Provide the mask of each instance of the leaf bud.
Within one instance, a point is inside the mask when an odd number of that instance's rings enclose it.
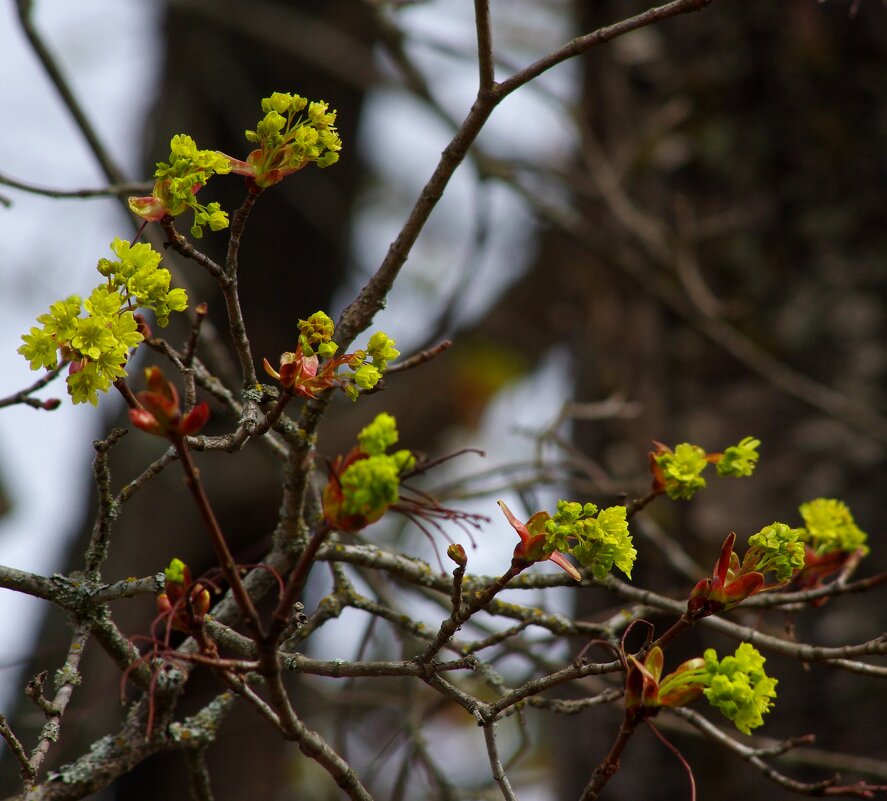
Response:
[[[447,550],[447,556],[461,568],[464,569],[467,565],[467,556],[463,546],[457,543],[452,543]]]

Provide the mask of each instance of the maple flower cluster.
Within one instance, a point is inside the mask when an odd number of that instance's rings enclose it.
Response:
[[[801,505],[799,511],[805,523],[805,528],[801,529],[801,537],[818,557],[836,551],[852,553],[860,550],[864,556],[870,551],[866,544],[867,534],[858,527],[848,507],[841,501],[833,499],[819,498]]]
[[[229,159],[233,172],[249,177],[261,188],[266,188],[313,162],[322,169],[338,161],[342,143],[335,126],[336,112],[328,110],[328,104],[323,101],[310,102],[297,94],[275,92],[262,100],[261,107],[265,115],[258,123],[255,130],[246,130],[246,139],[257,146],[244,161]]]
[[[187,309],[188,299],[184,289],[170,287],[170,272],[160,266],[161,255],[147,244],[133,244],[115,237],[110,247],[117,259],[100,259],[96,269],[105,279],[85,300],[75,295],[51,305],[49,312],[38,317],[41,327],[33,327],[22,337],[24,344],[17,349],[29,362],[32,370],[56,368],[60,360],[70,365],[66,384],[74,403],[98,404],[98,393],[107,391],[114,381],[126,375],[125,367],[130,351],[145,338],[135,314],[138,308],[154,311],[159,326],[167,326],[171,312]]]
[[[733,654],[720,659],[714,649],[706,649],[703,656],[688,660],[667,676],[662,677],[664,658],[662,649],[657,646],[651,649],[642,663],[631,655],[627,659],[629,667],[626,682],[625,705],[628,710],[647,715],[655,714],[661,707],[675,708],[688,705],[702,695],[743,733],[748,734],[763,723],[763,715],[768,712],[776,695],[777,680],[767,676],[764,670],[765,658],[749,643],[742,642]]]
[[[299,333],[296,350],[281,354],[278,369],[273,368],[267,359],[262,360],[266,373],[280,382],[282,387],[293,394],[312,399],[320,392],[333,387],[339,387],[353,400],[357,399],[360,389],[369,390],[377,385],[391,360],[399,355],[395,341],[382,331],[372,334],[366,348],[337,356],[338,346],[333,340],[334,323],[324,311],[318,311],[305,320],[298,320]],[[352,375],[338,373],[343,366],[351,370]]]
[[[621,505],[600,509],[593,503],[582,504],[559,499],[555,515],[545,522],[545,539],[544,552],[558,551],[571,554],[585,567],[590,568],[596,579],[603,580],[614,566],[630,578],[637,553],[629,533],[625,507]]]
[[[765,659],[750,643],[740,643],[734,655],[724,657],[720,662],[714,649],[707,649],[703,655],[707,686],[703,693],[707,700],[733,722],[739,731],[746,734],[763,723],[762,715],[769,710],[776,695],[777,680],[767,676],[763,667]]]
[[[870,550],[867,544],[867,534],[858,527],[849,508],[841,501],[835,499],[817,498],[801,505],[799,510],[806,526],[798,530],[805,545],[805,566],[795,580],[796,588],[801,590],[822,587],[827,577],[841,570],[854,557],[865,557]],[[824,598],[813,603],[817,605],[826,602]]]
[[[110,246],[117,259],[100,259],[97,270],[107,280],[84,299],[74,295],[53,304],[23,338],[19,352],[29,360],[32,369],[54,369],[60,361],[70,364],[67,387],[75,403],[98,403],[98,393],[107,391],[115,381],[126,376],[125,366],[131,350],[145,338],[134,312],[140,308],[155,312],[159,326],[166,326],[170,313],[188,308],[184,289],[170,289],[170,273],[160,266],[161,256],[147,244],[132,244],[116,238]],[[310,102],[296,94],[276,93],[262,100],[263,118],[245,138],[258,146],[242,161],[215,150],[199,149],[193,138],[182,133],[171,137],[169,161],[157,163],[154,187],[150,196],[129,198],[129,209],[145,220],[157,222],[193,212],[191,235],[200,238],[206,226],[215,232],[229,226],[228,215],[217,202],[201,203],[196,195],[214,175],[234,172],[246,176],[252,192],[258,192],[311,163],[325,168],[336,161],[342,144],[335,127],[336,114],[324,101]],[[389,361],[398,355],[393,341],[382,333],[374,335],[366,351],[349,354],[347,361],[355,373],[351,382],[343,387],[351,396],[376,385]],[[318,357],[333,356],[328,340],[315,352],[306,342],[298,353],[286,355],[294,365],[286,372],[297,377],[293,383],[298,393],[310,397],[333,382],[330,368],[317,378]]]
[[[146,220],[156,222],[167,216],[176,217],[190,209],[195,215],[190,234],[196,238],[202,237],[204,225],[209,225],[213,232],[228,227],[228,213],[222,210],[218,202],[211,202],[205,205],[197,201],[196,194],[214,174],[225,174],[231,172],[232,168],[229,158],[217,151],[198,149],[192,137],[182,134],[173,136],[171,141],[169,162],[158,162],[154,175],[156,180],[152,195],[145,197],[132,197],[128,202],[131,211]]]
[[[200,239],[207,224],[212,231],[222,230],[229,225],[228,215],[217,202],[200,203],[196,196],[213,175],[232,173],[244,176],[257,191],[264,190],[311,163],[323,168],[337,162],[342,144],[335,127],[336,115],[324,101],[311,102],[296,94],[275,92],[260,101],[264,116],[257,124],[255,130],[246,130],[245,138],[256,146],[243,161],[219,151],[198,148],[193,138],[184,134],[175,135],[171,140],[169,161],[158,163],[154,176],[156,180],[151,196],[129,198],[130,209],[145,220],[156,222],[168,217],[177,217],[189,209],[194,213],[191,235]]]
[[[652,488],[657,492],[664,492],[674,500],[690,500],[697,491],[706,487],[708,482],[701,474],[709,464],[715,464],[719,476],[747,477],[753,474],[759,455],[757,451],[761,441],[747,436],[736,445],[726,448],[723,453],[708,453],[698,445],[682,443],[671,449],[661,443],[656,443],[657,449],[650,453],[650,464],[654,479]]]
[[[805,549],[801,537],[802,529],[793,528],[783,523],[775,522],[748,538],[748,548],[742,562],[741,572],[775,573],[777,582],[785,582],[805,565]]]
[[[807,527],[795,528],[776,521],[748,538],[748,547],[741,561],[734,549],[736,536],[733,532],[726,538],[711,577],[700,580],[691,592],[688,602],[688,613],[692,619],[698,619],[733,607],[756,593],[781,589],[792,582],[795,589],[808,589],[822,586],[824,579],[842,568],[853,554],[864,556],[869,552],[866,533],[857,526],[849,509],[843,502],[833,499],[817,498],[799,507]],[[775,581],[767,584],[766,573],[775,574]]]
[[[497,502],[521,540],[515,548],[514,557],[529,563],[551,560],[578,581],[582,575],[563,554],[571,554],[598,579],[604,579],[614,565],[629,577],[636,555],[628,529],[625,506],[617,506],[600,509],[593,503],[582,504],[559,499],[555,516],[545,511],[536,512],[525,524],[517,519],[502,501]]]
[[[331,467],[330,478],[323,492],[323,505],[324,515],[329,524],[341,531],[356,531],[380,519],[390,507],[399,501],[400,477],[414,466],[415,458],[409,450],[403,449],[390,453],[386,453],[399,439],[395,418],[383,411],[358,434],[359,445],[343,458],[339,456]]]
[[[694,620],[732,608],[756,593],[781,589],[805,567],[806,550],[801,539],[803,531],[775,521],[748,538],[748,546],[742,561],[733,549],[736,539],[735,533],[729,534],[724,541],[719,558],[710,578],[701,579],[691,592],[688,602],[688,615]],[[768,584],[766,578],[766,573],[775,573],[776,581]]]

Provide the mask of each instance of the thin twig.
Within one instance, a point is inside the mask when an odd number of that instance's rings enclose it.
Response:
[[[212,792],[208,766],[206,760],[206,747],[185,749],[185,755],[188,771],[188,784],[191,801],[213,801],[214,797]]]
[[[451,340],[444,340],[437,345],[417,353],[410,357],[389,367],[385,372],[386,376],[409,370],[414,368],[431,360],[449,349],[452,345]]]
[[[10,727],[4,715],[0,714],[0,733],[19,765],[21,778],[28,782],[34,779],[35,773],[29,761],[22,744]]]
[[[58,376],[65,365],[60,363],[58,366],[48,371],[40,378],[29,386],[4,398],[0,398],[0,408],[18,404],[24,404],[36,409],[51,411],[57,408],[60,404],[59,399],[49,399],[44,402],[29,396],[46,386]]]
[[[120,183],[98,188],[83,188],[72,190],[65,190],[41,186],[16,179],[0,171],[0,185],[5,185],[32,194],[55,199],[88,199],[114,197],[121,198],[133,195],[143,195],[150,192],[153,187],[153,183],[142,182]]]
[[[492,30],[490,16],[489,0],[475,0],[475,23],[478,47],[478,64],[479,70],[478,91],[480,95],[492,91],[495,85],[494,74],[495,61],[493,55]]]
[[[802,782],[792,779],[764,762],[756,749],[746,746],[723,732],[698,713],[687,708],[669,709],[669,712],[685,719],[711,739],[735,753],[758,770],[763,776],[791,792],[809,796],[841,796],[863,798],[873,798],[875,794],[887,792],[887,785],[870,785],[861,781],[851,785],[838,786],[839,776],[834,776],[822,781],[810,783]]]
[[[122,185],[127,182],[122,169],[115,163],[75,95],[70,85],[33,22],[32,15],[34,5],[33,0],[16,0],[19,21],[23,31],[30,44],[33,51],[40,61],[45,72],[57,90],[109,182],[113,185]]]
[[[50,748],[59,738],[60,723],[76,686],[80,684],[81,679],[79,668],[83,652],[89,636],[89,628],[81,624],[76,628],[69,647],[65,664],[56,674],[55,681],[57,689],[55,697],[43,707],[48,719],[41,731],[39,740],[32,752],[29,760],[32,770],[32,778],[36,776]]]
[[[512,788],[499,756],[496,738],[496,722],[490,722],[483,726],[485,741],[493,778],[498,784],[504,798],[508,801],[518,801]]]
[[[251,183],[248,193],[240,208],[235,213],[232,220],[224,272],[226,281],[220,283],[228,314],[228,329],[240,362],[243,387],[255,385],[257,379],[247,332],[240,303],[238,288],[238,263],[240,240],[252,209],[263,190]]]
[[[489,603],[499,592],[505,588],[512,579],[530,565],[520,558],[513,558],[508,570],[492,582],[484,589],[473,594],[465,603],[453,608],[450,617],[443,621],[437,634],[417,659],[420,664],[425,664],[431,661],[440,649],[445,645],[455,633],[470,617]],[[461,597],[461,584],[463,573],[458,576],[459,592]],[[454,573],[454,583],[455,579],[458,568]]]
[[[677,757],[688,776],[690,784],[690,801],[696,801],[696,784],[694,775],[691,767],[679,750],[669,741],[649,719],[644,719],[647,726],[657,739]]]
[[[111,526],[118,513],[117,503],[111,491],[111,475],[108,463],[108,453],[128,433],[125,428],[113,428],[106,439],[93,441],[93,447],[96,452],[93,468],[94,479],[99,495],[98,507],[92,533],[86,551],[84,571],[86,575],[93,580],[99,580],[101,566],[107,556],[110,540]]]
[[[499,83],[496,88],[496,95],[503,98],[555,66],[623,35],[679,15],[704,10],[713,0],[674,0],[661,6],[651,8],[644,12],[574,39],[563,46],[516,73],[508,79]]]

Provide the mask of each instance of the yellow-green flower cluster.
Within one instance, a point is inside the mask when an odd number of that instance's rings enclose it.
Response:
[[[548,554],[555,552],[570,553],[584,566],[591,569],[594,576],[600,580],[604,579],[614,565],[630,578],[637,552],[633,546],[627,523],[625,506],[617,506],[601,509],[592,503],[583,504],[559,500],[556,514],[545,522],[545,539],[544,552]]]
[[[748,541],[749,548],[743,559],[743,571],[750,570],[762,573],[770,571],[775,572],[777,581],[786,581],[805,565],[805,548],[801,537],[804,529],[792,528],[782,523],[774,522],[750,537]]]
[[[708,453],[700,446],[688,443],[681,443],[672,450],[663,445],[659,445],[658,450],[651,454],[655,466],[654,473],[658,470],[658,484],[653,484],[656,488],[667,493],[672,500],[690,500],[697,491],[706,487],[707,483],[702,474],[709,464],[716,464],[718,476],[747,477],[753,473],[759,456],[757,449],[760,445],[760,441],[752,437],[746,437],[737,445],[728,447],[723,453]]]
[[[844,551],[850,554],[860,549],[865,555],[870,551],[866,544],[867,534],[857,526],[850,510],[842,501],[834,499],[819,498],[800,505],[800,512],[807,528],[801,529],[801,537],[818,556],[835,551]]]
[[[689,659],[668,676],[662,677],[663,654],[658,645],[652,649],[642,664],[630,655],[625,697],[626,709],[667,707],[674,708],[685,706],[704,694],[708,701],[732,721],[738,730],[746,734],[763,723],[763,715],[769,710],[776,695],[777,680],[768,677],[764,671],[764,658],[750,643],[741,643],[733,654],[720,661],[714,649],[707,649],[702,658]]]
[[[400,352],[394,347],[396,342],[381,330],[372,335],[365,350],[358,350],[354,352],[350,365],[354,371],[354,379],[356,386],[362,389],[369,389],[375,386],[381,378],[388,366],[388,362],[396,358]],[[367,362],[368,357],[371,361]]]
[[[763,715],[769,710],[776,695],[777,680],[766,676],[763,666],[766,659],[749,643],[741,643],[733,656],[726,656],[720,662],[714,649],[707,649],[703,656],[706,674],[704,694],[711,704],[719,709],[727,718],[731,720],[739,731],[748,734],[763,723]]]
[[[761,443],[758,439],[751,437],[745,437],[737,445],[726,448],[721,458],[717,463],[717,471],[719,476],[746,477],[752,475],[759,457],[757,450]]]
[[[24,343],[17,351],[30,361],[31,370],[56,368],[60,350],[62,361],[72,363],[67,380],[68,390],[75,403],[98,403],[98,392],[106,392],[114,381],[126,375],[124,368],[131,350],[143,340],[134,313],[138,307],[155,311],[159,326],[167,325],[170,312],[187,309],[187,295],[183,289],[170,289],[170,273],[160,266],[161,255],[146,244],[132,244],[116,238],[110,246],[117,259],[101,259],[96,268],[107,280],[95,288],[85,300],[76,295],[54,303],[47,314],[40,315],[37,320],[41,327],[33,327],[22,338]]]
[[[110,246],[117,259],[100,259],[97,265],[98,272],[107,278],[109,293],[116,293],[126,306],[153,310],[160,328],[168,325],[170,312],[185,311],[188,303],[186,291],[181,288],[170,288],[171,274],[164,268],[160,267],[161,254],[145,243],[132,244],[116,237]]]
[[[681,443],[675,447],[674,451],[666,451],[655,455],[655,461],[662,471],[665,483],[665,490],[671,499],[689,500],[699,490],[705,488],[707,483],[701,474],[708,465],[705,450],[699,446],[688,443]]]
[[[307,99],[296,94],[276,92],[262,100],[261,107],[265,115],[258,123],[255,130],[246,130],[246,140],[257,144],[260,157],[248,159],[254,170],[257,185],[263,187],[275,183],[284,175],[289,174],[313,162],[323,169],[338,160],[342,144],[335,127],[336,111],[329,111],[327,102],[319,101],[309,103]]]
[[[392,458],[385,455],[369,457],[355,462],[346,469],[340,479],[343,498],[342,513],[347,516],[361,516],[369,520],[377,519],[392,504],[397,502],[399,495],[399,471],[396,463]]]
[[[373,365],[381,372],[387,369],[388,363],[398,357],[400,353],[395,347],[395,341],[382,331],[378,331],[371,336],[367,346],[367,353],[372,360]]]
[[[299,339],[304,355],[309,356],[317,355],[323,358],[328,358],[334,355],[338,348],[337,344],[332,341],[334,330],[334,324],[331,318],[321,310],[313,314],[306,320],[299,319],[298,324],[300,334]]]
[[[216,201],[205,205],[197,202],[196,193],[215,174],[225,174],[231,172],[232,167],[230,158],[217,151],[198,149],[194,140],[188,135],[180,134],[172,137],[169,162],[158,162],[155,174],[156,182],[151,196],[129,198],[129,206],[134,213],[148,220],[157,221],[166,216],[177,217],[189,209],[195,214],[191,232],[196,239],[203,235],[203,226],[208,225],[214,232],[228,227],[228,215]]]
[[[178,558],[173,558],[170,562],[168,567],[164,568],[164,574],[166,582],[177,584],[181,584],[185,583],[185,574],[186,566],[184,562]]]
[[[283,386],[295,394],[310,398],[316,397],[318,393],[335,386],[341,388],[349,398],[356,401],[361,389],[368,390],[377,385],[388,365],[388,360],[396,357],[400,353],[394,348],[395,342],[382,331],[372,335],[368,349],[336,355],[340,346],[334,341],[335,327],[331,318],[324,311],[317,311],[307,318],[298,320],[299,337],[297,351],[282,353],[279,370],[274,369],[266,358],[264,365],[266,372],[280,381]],[[339,370],[346,365],[353,375],[340,374]]]
[[[371,521],[379,519],[387,508],[398,501],[401,474],[413,466],[415,460],[410,450],[402,449],[390,454],[384,452],[399,440],[395,419],[387,413],[382,413],[359,433],[360,452],[368,456],[353,461],[339,477],[342,497],[341,514],[345,516],[359,516]]]
[[[399,435],[396,426],[396,420],[392,415],[382,412],[376,416],[372,423],[363,428],[358,435],[358,440],[361,451],[369,456],[384,454],[388,449],[398,441]]]

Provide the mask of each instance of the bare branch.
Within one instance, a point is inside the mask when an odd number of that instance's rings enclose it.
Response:
[[[703,716],[687,708],[679,708],[668,711],[685,719],[711,739],[719,743],[735,753],[758,770],[764,776],[789,791],[808,796],[835,796],[865,798],[873,798],[875,793],[884,793],[887,786],[875,786],[860,782],[853,785],[838,786],[839,776],[813,783],[807,783],[794,780],[766,764],[757,750],[749,747],[737,741],[706,720]]]
[[[499,786],[503,796],[508,801],[517,801],[517,800],[498,753],[498,748],[496,740],[496,722],[491,722],[483,726],[487,750],[493,778]]]
[[[109,182],[114,185],[124,185],[126,181],[123,171],[114,161],[74,93],[67,79],[32,21],[33,0],[16,0],[19,23],[35,54],[40,61],[45,72],[54,85]]]
[[[28,405],[36,409],[51,411],[58,407],[61,402],[57,399],[50,399],[42,401],[29,397],[35,392],[46,386],[59,375],[65,365],[61,364],[55,368],[46,372],[43,376],[28,387],[4,398],[0,398],[0,408],[20,404]]]
[[[5,185],[29,193],[55,199],[87,199],[112,197],[121,198],[149,193],[153,189],[153,184],[144,182],[116,184],[98,188],[86,188],[67,190],[45,187],[41,187],[31,183],[22,181],[0,172],[0,185]]]

